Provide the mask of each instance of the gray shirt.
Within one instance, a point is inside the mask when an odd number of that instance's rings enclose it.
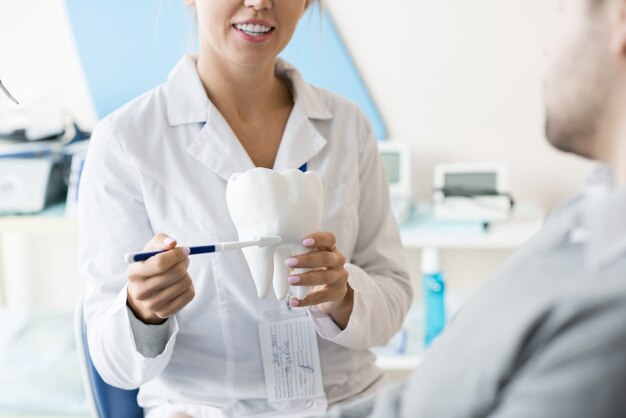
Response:
[[[387,390],[380,395],[330,412],[331,417],[385,417],[438,418],[474,417],[511,418],[595,418],[626,417],[626,189],[612,190],[603,182],[595,182],[586,195],[564,207],[548,221],[540,233],[512,257],[500,271],[463,307],[450,326],[429,350],[420,368],[402,385]]]

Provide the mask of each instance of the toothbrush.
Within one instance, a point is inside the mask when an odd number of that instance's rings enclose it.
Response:
[[[250,241],[237,241],[217,243],[208,245],[190,247],[190,255],[212,253],[257,246],[260,247],[274,246],[280,244],[283,239],[279,236],[265,236],[263,237],[257,237]],[[155,250],[157,251],[139,252],[126,254],[124,258],[127,263],[131,263],[144,261],[158,254],[165,252],[170,250]]]

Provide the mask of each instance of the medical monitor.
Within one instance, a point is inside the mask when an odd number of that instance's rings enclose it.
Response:
[[[443,164],[435,166],[433,181],[433,212],[435,219],[448,220],[480,221],[486,223],[505,220],[510,217],[514,203],[508,189],[507,167],[503,164],[479,163],[464,163],[460,164]]]
[[[435,167],[433,183],[435,193],[439,192],[442,198],[446,197],[461,196],[469,197],[472,196],[488,196],[501,195],[508,192],[508,180],[506,167],[502,164],[442,164]]]
[[[406,144],[402,144],[390,142],[378,142],[378,148],[389,182],[390,193],[392,197],[396,197],[410,199],[412,195],[412,183],[411,179],[412,175],[410,149]]]

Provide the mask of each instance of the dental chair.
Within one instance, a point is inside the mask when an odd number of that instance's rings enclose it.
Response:
[[[81,297],[75,309],[74,322],[74,332],[84,388],[86,393],[92,417],[99,418],[143,418],[143,411],[137,402],[137,396],[138,390],[123,390],[112,386],[108,384],[103,380],[94,366],[90,357],[86,332],[86,327],[83,314],[83,298]]]

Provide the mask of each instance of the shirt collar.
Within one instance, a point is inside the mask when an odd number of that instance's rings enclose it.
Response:
[[[585,233],[585,263],[588,270],[595,271],[601,270],[626,253],[626,187],[616,188],[614,184],[613,172],[606,166],[600,166],[588,179],[584,198],[582,202],[581,226]]]
[[[166,85],[168,122],[173,126],[205,122],[210,119],[210,114],[214,108],[206,93],[196,68],[197,56],[191,55],[185,55],[178,63],[170,73]],[[333,118],[333,114],[328,108],[318,93],[313,87],[306,83],[300,73],[292,66],[280,58],[276,62],[276,74],[288,80],[291,86],[294,101],[309,119],[325,120]]]
[[[285,61],[279,58],[276,63],[276,74],[287,79],[290,82],[295,103],[301,105],[301,108],[305,115],[310,119],[324,120],[333,118],[333,114],[328,108],[316,90],[304,80],[302,76],[298,70]]]

